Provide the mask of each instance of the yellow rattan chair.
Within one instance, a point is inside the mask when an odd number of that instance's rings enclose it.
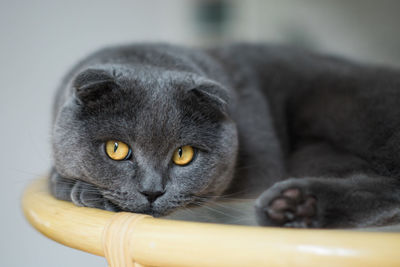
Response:
[[[49,194],[46,179],[39,179],[30,185],[24,193],[22,204],[26,218],[41,233],[54,240],[67,246],[105,257],[111,267],[136,266],[272,266],[400,266],[400,233],[386,233],[326,230],[308,230],[242,226],[189,222],[153,218],[145,215],[122,212],[116,213],[96,209],[77,207],[71,203],[57,200]]]

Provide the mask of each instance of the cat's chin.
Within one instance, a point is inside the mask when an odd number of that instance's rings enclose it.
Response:
[[[152,210],[152,211],[149,212],[151,213],[145,213],[147,214],[157,218],[158,217],[162,217],[167,215],[171,213],[173,211],[167,211],[161,212]]]
[[[139,208],[137,207],[132,208],[132,207],[125,205],[118,205],[118,206],[120,210],[118,211],[123,211],[128,212],[137,213],[149,215],[155,217],[160,217],[165,216],[171,213],[177,209],[164,209],[166,208],[160,209],[151,205],[144,205]]]
[[[149,215],[156,218],[166,216],[170,214],[170,213],[174,211],[175,210],[165,210],[161,211],[151,208],[141,211],[131,211],[131,212],[143,214]]]

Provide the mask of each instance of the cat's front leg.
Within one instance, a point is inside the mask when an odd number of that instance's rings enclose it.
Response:
[[[61,200],[72,201],[75,205],[80,206],[86,207],[97,208],[112,211],[118,211],[119,209],[112,203],[103,197],[101,193],[98,188],[91,184],[78,180],[74,180],[65,178],[60,175],[54,169],[51,171],[50,182],[50,191],[56,198]]]
[[[256,214],[259,225],[305,228],[336,228],[377,226],[396,223],[400,223],[400,182],[394,179],[382,177],[370,177],[361,174],[345,178],[308,178],[290,179],[277,183],[260,195],[256,202]]]

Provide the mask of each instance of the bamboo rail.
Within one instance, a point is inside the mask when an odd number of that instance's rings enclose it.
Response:
[[[49,194],[46,179],[39,179],[29,185],[24,193],[22,203],[24,213],[30,224],[47,237],[67,246],[105,257],[111,267],[136,266],[300,266],[400,266],[400,233],[382,233],[329,230],[306,230],[224,225],[166,220],[153,218],[145,215],[122,212],[116,213],[96,209],[77,207],[68,202],[57,200]]]

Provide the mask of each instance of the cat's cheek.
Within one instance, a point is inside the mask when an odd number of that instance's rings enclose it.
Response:
[[[179,192],[196,192],[203,189],[208,183],[207,170],[204,165],[201,154],[198,152],[192,162],[185,166],[181,166],[175,165],[170,169],[170,174],[169,181],[174,189]]]
[[[98,186],[104,187],[113,190],[121,190],[123,186],[129,187],[133,188],[133,184],[136,178],[136,170],[134,164],[127,162],[113,162],[108,161],[104,162],[99,162],[93,170],[92,169],[91,177]]]

